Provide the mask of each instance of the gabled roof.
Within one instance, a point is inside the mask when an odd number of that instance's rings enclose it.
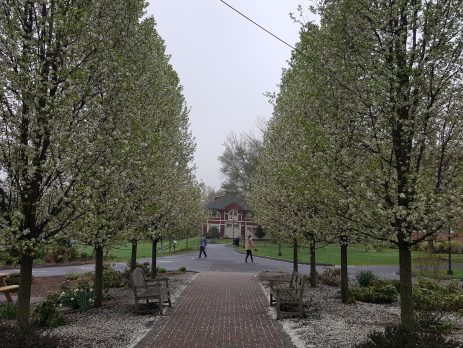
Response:
[[[228,206],[232,204],[234,204],[239,205],[242,210],[249,210],[247,205],[242,198],[241,199],[238,195],[231,193],[226,193],[225,195],[217,198],[213,201],[206,205],[206,209],[213,209],[217,210],[224,209]]]

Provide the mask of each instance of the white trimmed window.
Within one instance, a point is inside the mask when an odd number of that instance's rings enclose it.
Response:
[[[230,210],[228,216],[229,214],[229,219],[234,221],[238,221],[239,217],[239,215],[237,211],[235,210]]]

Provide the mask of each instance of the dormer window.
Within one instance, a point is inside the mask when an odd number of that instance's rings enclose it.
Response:
[[[212,218],[220,218],[220,212],[217,210],[212,210],[211,215]]]

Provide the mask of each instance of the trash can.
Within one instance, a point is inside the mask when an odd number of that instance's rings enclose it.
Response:
[[[240,238],[234,238],[233,241],[233,245],[235,246],[239,246]]]

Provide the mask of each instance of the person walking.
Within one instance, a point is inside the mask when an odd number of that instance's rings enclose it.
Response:
[[[252,237],[250,234],[246,240],[245,239],[245,244],[246,256],[245,260],[246,264],[249,256],[251,257],[251,262],[253,262],[252,249],[255,249],[255,245],[252,239]]]
[[[205,249],[207,245],[207,241],[205,236],[202,236],[200,240],[200,250],[199,257],[200,259],[203,252],[205,257],[206,259],[207,257],[207,255]]]

